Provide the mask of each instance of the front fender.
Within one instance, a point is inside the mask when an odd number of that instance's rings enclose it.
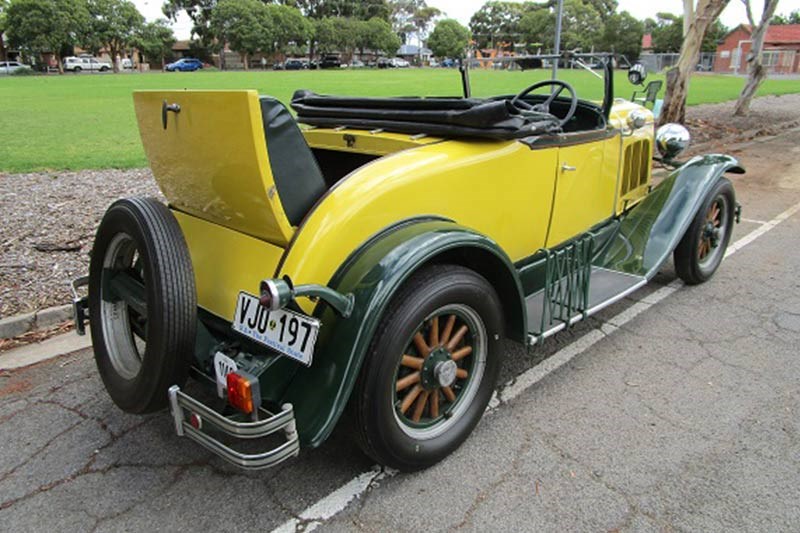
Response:
[[[303,445],[314,447],[324,442],[345,409],[367,350],[386,307],[401,284],[423,265],[444,256],[449,260],[457,256],[491,257],[495,267],[506,269],[496,274],[510,285],[500,295],[516,309],[512,322],[519,331],[512,333],[512,337],[523,339],[525,334],[526,312],[521,285],[511,262],[503,250],[491,239],[448,221],[429,220],[402,225],[369,240],[342,265],[330,282],[330,287],[342,293],[354,293],[355,306],[349,318],[341,318],[323,303],[314,311],[323,323],[313,363],[310,367],[298,369],[282,401],[293,403],[299,435]],[[499,280],[489,279],[495,285]]]
[[[709,192],[723,174],[729,172],[743,174],[744,170],[735,158],[725,155],[708,155],[695,157],[676,170],[653,190],[644,200],[622,216],[619,232],[600,266],[650,278],[655,275],[677,246]]]

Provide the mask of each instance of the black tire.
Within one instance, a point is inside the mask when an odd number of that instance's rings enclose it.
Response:
[[[101,67],[100,70],[100,72],[105,72],[109,70],[109,68],[107,67]]]
[[[474,271],[456,265],[431,265],[412,276],[396,294],[386,310],[370,346],[350,401],[350,418],[357,440],[364,452],[379,463],[404,471],[411,471],[429,467],[453,452],[469,435],[482,416],[495,388],[502,361],[500,345],[503,332],[503,314],[499,297],[489,282]],[[435,357],[452,357],[468,343],[476,348],[456,364],[465,367],[469,362],[472,382],[451,382],[452,386],[442,387],[436,382],[431,390],[424,389],[407,413],[411,413],[427,390],[422,409],[430,420],[430,425],[422,430],[412,427],[420,418],[412,422],[401,410],[406,398],[400,401],[398,388],[401,372],[415,372],[403,366],[404,354],[410,353],[409,340],[422,331],[431,346],[441,346],[418,360],[427,363]],[[447,352],[445,335],[450,341],[459,336],[454,332],[460,322],[448,329],[444,322],[438,322],[436,338],[441,337],[441,343],[430,342],[434,316],[443,318],[460,313],[468,332],[461,337],[459,350]],[[442,395],[445,387],[457,395],[454,400]],[[433,415],[435,393],[437,417]],[[414,388],[423,386],[424,378]]]
[[[116,201],[106,212],[96,233],[90,265],[89,300],[91,332],[97,366],[102,379],[113,401],[125,412],[144,413],[159,410],[167,405],[167,389],[173,384],[184,385],[194,353],[196,326],[196,296],[193,271],[187,246],[177,221],[166,206],[152,198],[131,198]],[[122,297],[113,297],[109,282],[112,276],[121,274],[142,284],[146,310],[142,315]]]
[[[76,66],[73,70],[74,73],[80,73],[82,70],[82,68],[78,66]]]
[[[732,234],[736,207],[735,193],[731,182],[726,178],[720,178],[709,193],[674,252],[674,261],[677,274],[687,285],[697,285],[710,279],[717,270],[723,259]],[[715,209],[718,210],[717,217],[712,217]]]

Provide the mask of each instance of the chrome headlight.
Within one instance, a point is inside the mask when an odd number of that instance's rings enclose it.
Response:
[[[628,127],[632,130],[636,130],[644,127],[647,123],[648,113],[639,109],[637,109],[630,112],[627,118],[627,123]]]
[[[669,161],[674,159],[687,149],[691,140],[691,136],[688,130],[680,124],[670,123],[660,127],[656,134],[656,145],[660,154],[665,161]]]

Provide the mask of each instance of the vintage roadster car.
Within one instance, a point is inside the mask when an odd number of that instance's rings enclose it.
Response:
[[[678,275],[690,285],[709,280],[722,260],[739,210],[726,172],[743,173],[735,158],[708,154],[680,164],[674,160],[687,141],[683,128],[669,125],[655,134],[653,114],[636,104],[614,99],[612,69],[606,65],[604,102],[583,101],[563,80],[543,81],[510,96],[441,98],[348,98],[297,91],[292,101],[297,119],[277,100],[251,91],[151,91],[134,93],[135,108],[144,148],[168,205],[146,198],[124,198],[110,205],[96,232],[89,275],[74,285],[88,284],[88,296],[76,297],[76,321],[81,332],[88,314],[98,370],[114,403],[129,413],[147,413],[170,406],[176,431],[242,468],[266,468],[324,442],[342,418],[364,451],[381,464],[404,470],[422,469],[444,458],[464,441],[481,418],[494,391],[502,361],[501,339],[509,338],[531,347],[644,286],[672,255]],[[656,143],[673,172],[653,187],[651,162]]]

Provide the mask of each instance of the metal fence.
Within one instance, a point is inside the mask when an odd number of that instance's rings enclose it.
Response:
[[[649,72],[659,72],[672,67],[678,62],[679,54],[675,53],[646,53],[641,55],[639,61],[644,64]],[[701,53],[700,59],[696,68],[700,71],[712,71],[714,66],[716,55],[713,51]]]
[[[770,74],[788,74],[793,72],[797,53],[795,50],[764,50],[762,58],[763,64]],[[744,74],[747,70],[746,61],[742,61],[742,55],[741,50],[733,50],[730,66],[732,72],[738,74]]]

